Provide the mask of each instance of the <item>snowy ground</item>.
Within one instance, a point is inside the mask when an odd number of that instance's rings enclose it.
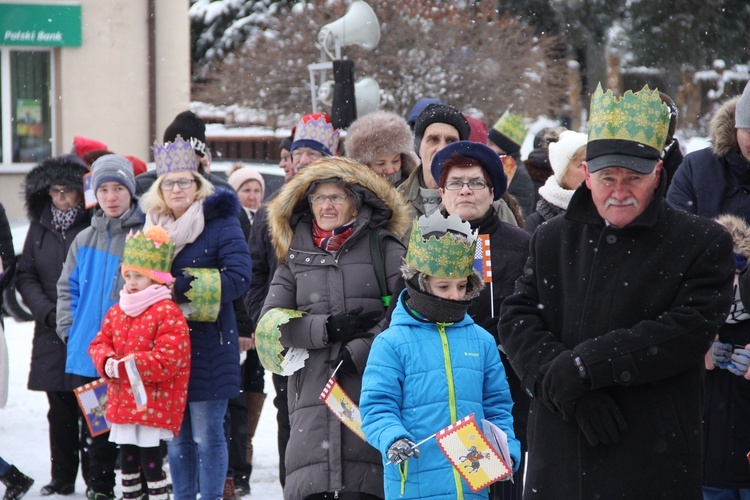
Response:
[[[21,471],[34,478],[35,483],[24,499],[53,498],[84,498],[85,486],[80,474],[76,486],[76,494],[69,496],[40,497],[39,491],[50,479],[48,428],[46,414],[48,407],[44,392],[33,392],[26,389],[30,361],[33,323],[18,323],[6,317],[6,340],[8,345],[10,377],[8,402],[5,409],[0,410],[0,455],[7,461],[17,466]],[[272,402],[274,394],[269,371],[267,371],[265,388],[268,394],[254,441],[254,460],[251,481],[251,497],[272,500],[283,498],[278,478],[278,457],[276,441],[277,428],[274,408]],[[119,478],[115,494],[120,495]],[[4,487],[0,485],[0,492],[4,492]]]

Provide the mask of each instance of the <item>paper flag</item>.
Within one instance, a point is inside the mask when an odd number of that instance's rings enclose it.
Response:
[[[137,411],[144,411],[147,407],[148,399],[144,384],[137,368],[133,354],[123,358],[120,362],[125,363],[125,367],[132,389]]]
[[[102,378],[74,389],[75,394],[82,411],[85,417],[91,436],[94,437],[109,431],[111,426],[105,417],[107,398],[107,393],[108,381]]]
[[[487,233],[478,235],[474,258],[474,269],[478,271],[483,280],[484,283],[492,283],[492,268],[490,244],[490,237]]]
[[[186,316],[187,321],[210,322],[215,322],[218,317],[221,305],[221,277],[218,269],[200,268],[184,268],[183,272],[185,276],[191,276],[194,278],[191,282],[190,289],[184,295],[190,300],[189,307],[190,312]]]
[[[302,317],[304,313],[293,309],[275,308],[268,311],[261,317],[256,326],[255,336],[256,348],[261,364],[268,370],[276,374],[289,375],[282,363],[286,360],[282,354],[285,348],[281,344],[279,340],[281,336],[280,327],[288,322],[292,319]],[[296,366],[297,369],[302,366]]]
[[[91,184],[91,180],[92,176],[91,172],[84,174],[83,179],[83,187],[85,208],[89,209],[97,205],[98,201],[97,200],[96,195]]]
[[[437,433],[436,438],[441,449],[451,463],[467,483],[472,491],[476,493],[489,485],[506,477],[513,472],[490,445],[480,430],[473,413]]]
[[[320,398],[340,421],[365,442],[365,437],[362,428],[362,422],[360,412],[358,407],[332,376],[328,381],[323,391],[320,396]]]

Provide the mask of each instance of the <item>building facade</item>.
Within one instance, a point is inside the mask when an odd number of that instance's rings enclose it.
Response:
[[[77,1],[31,0],[12,2],[0,0],[0,199],[11,218],[25,215],[20,189],[25,173],[46,158],[71,151],[75,135],[103,141],[114,153],[137,156],[147,162],[151,159],[150,148],[176,114],[188,108],[190,100],[190,28],[188,14],[189,2],[172,0],[81,0]]]

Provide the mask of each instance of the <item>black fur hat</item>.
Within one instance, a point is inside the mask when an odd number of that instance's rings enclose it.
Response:
[[[28,218],[32,221],[38,220],[44,207],[51,199],[49,195],[49,188],[53,185],[67,186],[76,189],[83,195],[83,177],[89,170],[78,161],[72,160],[67,154],[46,160],[31,170],[27,175],[24,181],[24,195]]]

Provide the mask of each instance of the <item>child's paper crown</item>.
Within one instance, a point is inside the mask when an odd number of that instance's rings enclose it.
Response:
[[[467,277],[472,273],[476,246],[476,231],[472,231],[469,223],[461,221],[460,217],[455,213],[446,218],[437,210],[429,217],[422,216],[414,220],[413,226],[405,259],[407,264],[424,274],[443,279],[457,279]]]
[[[131,232],[128,236],[125,244],[121,267],[123,275],[129,270],[138,272],[159,283],[170,283],[175,280],[171,274],[171,269],[175,248],[175,244],[169,240],[167,232],[161,226],[152,226],[144,232],[139,231],[134,234]]]

